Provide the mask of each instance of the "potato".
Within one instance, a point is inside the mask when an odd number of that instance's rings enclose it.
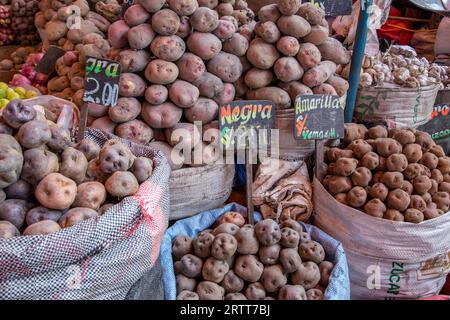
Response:
[[[195,278],[201,275],[202,271],[203,263],[201,259],[191,254],[187,254],[182,257],[180,261],[181,265],[181,271],[184,276],[191,278]]]
[[[270,21],[267,21],[263,22],[258,22],[256,25],[254,30],[257,36],[264,40],[267,43],[274,44],[280,39],[281,35],[279,30],[277,26],[274,22]]]
[[[116,106],[108,108],[108,114],[111,120],[117,123],[121,123],[133,120],[138,117],[141,112],[141,105],[138,100],[132,97],[127,98],[123,97],[118,99]]]
[[[205,33],[209,33],[214,31],[219,25],[219,17],[217,12],[209,8],[205,7],[199,7],[190,17],[190,24],[196,31]]]
[[[222,233],[228,234],[233,236],[239,231],[239,227],[236,225],[232,223],[224,223],[222,224],[221,224],[213,230],[212,234],[215,236],[216,236]],[[236,249],[237,247],[237,241],[236,243]],[[218,259],[221,259],[219,258],[215,257]],[[226,260],[227,258],[223,259]]]
[[[176,104],[179,107],[183,108],[187,108],[192,107],[196,103],[198,99],[200,94],[198,88],[187,82],[182,80],[177,80],[170,86],[169,91],[169,96],[172,102]]]
[[[161,35],[166,36],[174,35],[177,33],[180,26],[180,19],[177,14],[173,11],[169,9],[162,9],[153,14],[151,21],[152,27],[154,31]]]
[[[98,213],[95,211],[89,208],[77,207],[79,208],[75,208],[71,209],[64,214],[59,221],[59,224],[61,228],[68,228],[73,226],[83,221],[88,220],[92,218],[98,217]]]
[[[450,193],[450,183],[448,182],[441,182],[438,187],[438,191],[443,192],[445,192]]]
[[[287,279],[283,272],[282,266],[278,265],[273,265],[264,268],[263,274],[261,280],[262,278],[263,285],[266,291],[269,292],[275,292],[277,291],[287,283]]]
[[[393,189],[401,188],[403,184],[404,178],[403,180],[403,175],[399,172],[385,172],[382,177],[381,182],[388,187],[388,188]]]
[[[301,17],[296,15],[290,16],[281,16],[277,21],[277,25],[279,29],[283,34],[297,38],[302,38],[308,34],[309,34],[311,30],[311,26],[305,19]]]
[[[145,23],[149,20],[151,16],[150,14],[145,8],[138,4],[133,4],[125,11],[124,15],[124,19],[128,26],[133,27]]]
[[[8,221],[0,221],[0,239],[5,239],[14,238],[12,237],[20,236],[20,233],[16,226]]]
[[[324,10],[316,6],[312,3],[305,3],[301,4],[296,12],[297,14],[305,19],[312,25],[317,25],[321,24],[322,20],[325,16],[325,14]]]
[[[307,298],[305,290],[302,285],[285,285],[279,290],[278,299],[279,300],[307,300]]]
[[[194,82],[202,76],[206,70],[205,64],[202,59],[194,54],[190,53],[186,53],[177,61],[177,65],[179,70],[179,77],[183,80],[190,82]],[[148,102],[152,103],[151,101]],[[156,104],[158,103],[153,103]]]
[[[150,55],[146,51],[142,50],[124,50],[120,52],[120,58],[121,72],[125,72],[136,73],[143,71],[146,67],[150,59]]]
[[[11,223],[19,230],[24,224],[27,211],[32,207],[28,202],[24,200],[13,199],[9,199],[4,201],[0,205],[0,221],[5,220]],[[9,228],[6,229],[10,230]]]
[[[387,209],[383,202],[379,199],[378,198],[374,198],[367,202],[364,207],[364,212],[371,216],[375,217],[382,218]]]
[[[317,264],[324,260],[325,256],[325,252],[321,244],[315,241],[310,240],[308,241],[302,241],[299,246],[299,254],[303,261],[311,261]]]
[[[198,2],[195,0],[168,0],[167,3],[172,10],[180,16],[189,16],[193,14],[196,10],[198,7]]]
[[[24,236],[37,235],[46,235],[57,232],[61,229],[57,222],[50,220],[44,220],[35,223],[29,226],[24,230],[23,234]]]
[[[346,198],[346,203],[347,201],[348,205],[355,208],[359,208],[363,206],[366,202],[367,198],[367,194],[366,190],[362,187],[356,186],[349,191]]]
[[[430,170],[434,169],[438,166],[439,160],[439,159],[437,156],[430,152],[426,152],[423,156],[421,160],[420,159],[420,164],[422,164],[429,168]]]
[[[281,248],[279,244],[272,244],[274,245],[265,246],[261,246],[259,247],[259,251],[258,253],[260,261],[265,265],[272,265],[278,263],[279,256]]]
[[[178,123],[172,128],[166,129],[165,133],[167,142],[173,147],[177,146],[178,147],[184,150],[191,150],[201,141],[201,137],[197,127],[195,125],[188,123]]]
[[[384,126],[378,125],[368,129],[367,136],[371,139],[384,138],[388,138],[388,133],[387,129]]]
[[[19,130],[17,134],[17,138],[21,145],[25,148],[31,149],[32,148],[37,148],[47,143],[51,140],[52,136],[50,128],[47,121],[39,120],[32,120],[22,125]]]
[[[404,222],[419,223],[425,220],[424,215],[421,211],[414,209],[407,209],[404,214]]]
[[[403,222],[405,219],[403,215],[400,211],[393,209],[389,209],[384,213],[383,218],[384,219],[385,219],[393,221]]]
[[[135,143],[142,144],[146,144],[152,140],[153,136],[153,132],[151,128],[147,124],[140,120],[136,119],[118,125],[115,129],[115,134],[121,138],[128,140]]]
[[[324,83],[322,84],[320,84],[320,85],[313,88],[313,93],[315,94],[319,94],[332,95],[337,96],[337,93],[333,86],[329,85],[331,84]]]
[[[105,202],[106,198],[106,190],[102,183],[96,182],[87,182],[80,184],[77,188],[77,194],[74,203],[71,205],[74,207],[81,207],[90,208],[94,210],[98,210],[103,203]]]
[[[450,157],[440,157],[438,161],[438,168],[444,176],[445,175],[450,173]]]
[[[21,177],[22,179],[31,184],[36,184],[46,176],[51,173],[58,172],[59,168],[58,157],[53,153],[49,151],[42,149],[35,148],[24,151],[24,160]]]
[[[285,248],[280,251],[279,258],[279,260],[285,272],[290,273],[296,272],[302,262],[301,258],[300,257],[296,248]]]
[[[154,55],[158,58],[167,61],[173,62],[179,60],[184,53],[186,49],[184,41],[179,37],[175,35],[170,36],[157,36],[151,44],[151,50]]]
[[[218,26],[213,32],[213,34],[219,38],[221,40],[227,40],[232,38],[235,33],[236,35],[237,27],[231,21],[220,19],[219,22]],[[247,40],[245,37],[244,38]]]
[[[60,210],[69,208],[71,206],[75,199],[77,191],[76,183],[72,180],[58,173],[51,173],[41,180],[37,186],[35,192],[35,196],[38,201],[44,206],[50,209],[55,209]]]
[[[359,167],[352,173],[351,178],[352,182],[354,186],[367,187],[372,179],[372,175],[370,170],[366,167]]]
[[[320,282],[319,282],[321,286],[326,287],[328,286],[330,277],[333,270],[334,266],[331,262],[327,261],[323,261],[317,266],[319,266],[320,276]]]
[[[218,110],[218,104],[213,100],[205,98],[199,98],[192,107],[184,110],[184,114],[187,120],[192,123],[196,121],[200,121],[204,124],[210,123],[212,121],[217,118]]]
[[[17,181],[5,188],[4,191],[6,198],[11,199],[16,199],[27,200],[31,197],[32,197],[33,192],[32,187],[29,183],[24,180],[17,180]]]
[[[87,172],[88,162],[86,158],[82,152],[71,147],[68,147],[63,153],[61,157],[61,165],[58,171],[65,176],[73,180],[78,184],[85,180],[86,172]]]
[[[406,157],[407,158],[409,163],[415,163],[419,161],[422,158],[423,154],[422,150],[420,145],[416,144],[409,144],[405,146],[403,150],[403,153]]]
[[[124,47],[127,46],[128,42],[127,34],[130,29],[126,22],[123,20],[118,20],[113,23],[110,26],[108,30],[108,38],[109,42],[113,48],[115,48],[119,49]]]
[[[404,171],[403,173],[405,178],[411,180],[417,177],[421,174],[421,167],[419,164],[415,163],[410,163]]]
[[[306,71],[304,75],[302,80],[304,84],[310,87],[314,87],[319,85],[327,81],[336,70],[336,63],[329,61],[322,61],[316,66]],[[300,55],[301,48],[299,52]]]
[[[133,195],[137,192],[139,188],[139,184],[135,176],[130,172],[116,171],[106,180],[105,185],[106,189],[111,196],[116,197],[120,197],[120,198]]]
[[[196,291],[201,301],[202,300],[224,300],[224,298],[225,290],[214,282],[206,281],[201,281],[197,286],[197,287]]]
[[[233,270],[229,270],[227,274],[224,277],[223,281],[221,282],[221,286],[224,288],[226,293],[237,293],[241,291],[244,287],[244,281],[238,276],[236,274]]]
[[[179,72],[177,67],[174,63],[158,59],[151,61],[147,66],[145,70],[145,78],[149,81],[154,84],[159,84],[163,85],[172,83],[177,79]],[[144,89],[145,91],[145,84]]]
[[[260,22],[264,22],[269,21],[275,22],[280,18],[281,14],[278,8],[278,5],[274,3],[275,4],[271,4],[261,7],[258,12],[258,19]]]
[[[151,159],[144,157],[137,157],[134,161],[133,165],[130,170],[135,176],[138,182],[141,183],[145,182],[152,174],[153,168],[153,162]]]
[[[211,253],[213,257],[219,260],[225,260],[232,257],[235,253],[237,249],[237,242],[235,238],[231,235],[226,233],[221,233],[216,236],[213,243],[211,247]],[[213,281],[212,279],[207,279],[204,277],[207,280]],[[219,281],[215,281],[213,282],[220,282],[222,279]]]
[[[277,87],[266,87],[253,90],[249,90],[247,93],[247,99],[252,100],[267,100],[271,101],[280,109],[286,109],[291,107],[291,99],[287,92]]]
[[[178,236],[173,240],[172,245],[172,253],[175,261],[176,261],[180,260],[183,256],[189,254],[193,252],[192,240],[190,237],[186,236]]]
[[[202,277],[207,281],[211,281],[216,283],[220,283],[224,278],[225,274],[229,271],[229,267],[227,263],[225,261],[216,259],[214,257],[210,257],[208,258],[207,258],[203,265],[202,270]]]
[[[152,42],[156,35],[153,30],[151,25],[147,23],[144,23],[139,25],[135,26],[128,30],[127,34],[127,38],[129,45],[131,49],[136,49],[138,50],[147,48]]]
[[[271,68],[279,58],[279,54],[275,46],[267,43],[261,39],[254,39],[250,44],[246,56],[249,62],[254,66],[260,69],[266,70]]]
[[[284,82],[287,82],[299,80],[303,75],[304,72],[302,68],[295,58],[291,57],[283,57],[278,59],[274,66],[274,72],[278,79]]]
[[[98,157],[98,155],[100,151],[100,146],[93,141],[88,139],[83,139],[76,147],[76,149],[82,152],[88,161],[92,160]]]
[[[320,52],[316,46],[314,44],[310,43],[302,43],[299,48],[297,56],[297,59],[302,67],[306,69],[310,69],[315,67],[318,66],[321,61],[321,56]]]
[[[182,116],[183,111],[172,103],[167,102],[160,105],[156,105],[156,106],[144,103],[142,110],[142,117],[147,124],[153,128],[170,128],[176,125],[180,120]]]
[[[189,278],[181,274],[176,276],[176,290],[179,294],[180,293],[185,290],[192,291],[194,291],[197,283],[195,279]]]
[[[379,182],[374,184],[369,188],[368,192],[369,194],[372,198],[376,198],[384,202],[389,192],[389,189],[382,183]]]
[[[315,287],[319,283],[320,279],[320,271],[318,266],[314,262],[310,261],[308,262],[304,262],[301,264],[296,272],[292,274],[291,280],[294,285],[300,285],[307,290]]]
[[[245,78],[245,84],[251,89],[256,89],[265,87],[269,86],[273,79],[273,74],[271,70],[264,70],[256,68],[252,68],[246,73]]]
[[[415,141],[415,137],[414,133],[408,130],[399,130],[393,134],[392,138],[398,141],[404,146],[408,145],[409,144],[413,144]]]
[[[14,129],[18,129],[24,124],[35,119],[37,115],[36,110],[31,106],[23,103],[22,100],[15,99],[10,101],[2,111],[2,118],[5,123],[9,126]]]
[[[205,232],[200,234],[193,240],[193,244],[194,254],[199,257],[204,258],[209,257],[211,253],[211,247],[214,241],[215,237],[211,233]]]
[[[117,140],[108,140],[104,145],[99,154],[99,163],[101,168],[103,172],[108,173],[113,173],[119,171],[126,171],[131,168],[134,160],[134,157],[129,148],[129,147]]]
[[[259,222],[255,225],[255,233],[260,243],[265,246],[269,246],[275,244],[279,242],[281,238],[281,231],[279,226],[274,220],[266,219],[268,220],[263,220]]]
[[[222,43],[218,37],[213,34],[209,33],[193,32],[187,39],[187,47],[190,52],[198,56],[204,60],[209,60],[213,58],[222,51]]]
[[[135,74],[131,73],[122,73],[120,77],[120,85],[119,94],[124,97],[139,97],[143,96],[146,88],[146,84],[144,80],[139,76]],[[149,67],[153,62],[159,60],[155,60],[148,64],[146,71],[147,76],[148,65]]]
[[[307,35],[302,39],[306,42],[308,42],[318,46],[325,42],[328,38],[329,34],[329,28],[324,26],[318,25],[313,25],[312,27],[311,25],[311,30],[308,35]]]
[[[430,152],[434,154],[438,157],[444,157],[445,155],[445,153],[442,147],[443,146],[437,145],[433,145],[429,151]]]
[[[433,202],[436,204],[437,208],[437,209],[447,212],[449,211],[450,201],[450,197],[449,193],[445,192],[436,192],[432,197]]]
[[[356,159],[347,158],[341,157],[343,158],[339,158],[336,162],[335,170],[334,170],[336,174],[343,176],[349,176],[353,174],[357,168],[358,162]]]
[[[137,0],[136,3],[137,3],[144,7],[148,12],[153,13],[154,13],[158,11],[163,7],[166,2],[165,0]]]
[[[236,234],[235,237],[237,241],[237,251],[241,254],[246,255],[251,254],[255,254],[258,252],[259,248],[259,243],[255,233],[255,231],[253,227],[249,225],[245,225],[247,226],[243,226]]]
[[[333,62],[339,65],[345,65],[350,63],[350,59],[351,55],[347,48],[346,50],[340,41],[329,36],[325,41],[318,45],[318,48],[321,53],[323,60],[328,60]]]
[[[410,196],[404,191],[400,189],[396,189],[388,193],[387,199],[387,204],[389,208],[394,209],[395,209],[401,212],[405,210],[409,207],[410,203]]]
[[[326,176],[324,180],[324,185],[331,194],[334,195],[340,193],[344,193],[348,192],[352,188],[352,184],[350,178],[346,177],[336,176]]]
[[[297,39],[291,36],[283,36],[278,40],[276,44],[276,48],[284,55],[290,57],[295,57],[298,53],[300,49],[300,45]]]
[[[421,146],[423,152],[426,152],[430,150],[435,144],[434,140],[431,137],[428,133],[419,131],[416,131],[415,133],[416,139],[415,143]]]
[[[0,117],[0,134],[14,135],[13,134],[13,128],[12,128],[6,124],[1,116]]]
[[[26,220],[26,225],[30,226],[31,225],[44,220],[49,220],[57,222],[61,217],[63,214],[63,212],[58,210],[51,210],[41,206],[32,209],[27,212],[26,215],[25,222]]]
[[[259,282],[254,282],[256,283],[251,283],[245,290],[245,296],[246,296],[248,300],[262,300],[266,298],[266,291],[264,290],[264,286]]]
[[[145,92],[145,98],[147,102],[154,105],[158,105],[163,103],[167,101],[168,97],[168,90],[165,86],[161,85],[152,85],[148,87],[147,88]],[[139,103],[139,108],[141,111],[141,106]]]
[[[301,6],[301,1],[299,0],[278,0],[277,3],[277,7],[280,12],[284,15],[289,16],[296,14],[299,10]]]
[[[242,74],[242,65],[239,59],[234,55],[225,52],[221,52],[209,61],[207,67],[209,72],[213,74],[218,77],[225,82],[236,82]]]
[[[67,34],[68,30],[68,28],[65,22],[60,21],[56,20],[51,20],[53,21],[48,21],[45,25],[45,32],[46,40],[51,41],[56,41],[63,37]]]
[[[251,255],[243,255],[238,257],[236,261],[234,270],[237,275],[245,281],[252,282],[256,282],[261,278],[263,271],[263,265],[255,256]]]
[[[359,139],[364,139],[368,130],[364,125],[353,123],[348,123],[344,125],[344,142],[345,144],[349,144],[353,141]]]
[[[245,222],[245,221],[244,217],[238,212],[230,211],[223,215],[217,220],[218,224],[228,223],[232,223],[240,227],[244,226]]]
[[[414,178],[413,182],[414,190],[419,194],[423,194],[429,191],[432,187],[432,183],[430,179],[426,176],[425,175],[421,175],[415,178]]]

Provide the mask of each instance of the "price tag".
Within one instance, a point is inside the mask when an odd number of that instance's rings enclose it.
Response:
[[[260,145],[270,145],[270,132],[274,125],[275,108],[273,102],[264,100],[260,101],[244,101],[236,101],[220,107],[219,118],[219,126],[221,142],[226,148],[235,147],[238,149],[246,149],[245,163],[246,171],[247,214],[249,224],[254,224],[254,219],[253,215],[254,211],[252,197],[253,171],[253,165],[251,161],[251,149],[257,149]]]
[[[341,105],[339,96],[323,95],[301,95],[296,98],[295,107],[295,111],[294,138],[297,140],[313,140],[336,139],[343,137],[344,133],[344,109]]]
[[[64,50],[56,46],[50,46],[42,58],[38,63],[35,69],[37,73],[42,73],[48,75],[52,74],[55,71],[56,61],[65,54]]]
[[[326,170],[324,163],[324,140],[329,139],[337,139],[344,136],[344,109],[340,102],[340,98],[336,96],[326,95],[302,95],[297,97],[295,102],[294,131],[294,138],[297,140],[315,140],[315,175],[321,182],[325,174]]]
[[[275,109],[274,105],[271,101],[263,100],[248,101],[243,100],[241,101],[235,101],[220,107],[219,122],[219,128],[221,135],[221,143],[227,148],[236,146],[239,148],[253,147],[253,145],[248,146],[244,139],[250,138],[250,142],[270,144],[270,131],[274,126],[274,119]],[[257,134],[264,130],[263,134]],[[256,138],[263,138],[262,142],[261,140]]]
[[[84,138],[84,133],[86,126],[89,103],[99,104],[105,106],[114,107],[117,103],[119,92],[119,87],[121,70],[119,62],[92,57],[88,56],[86,62],[86,68],[84,82],[84,88],[83,103],[81,111],[79,128],[78,129],[78,142]]]
[[[346,15],[350,15],[352,11],[352,1],[350,0],[310,0],[311,3],[324,10],[327,17],[333,17]]]
[[[91,57],[87,57],[86,66],[86,72],[84,82],[84,92],[83,101],[86,103],[92,103],[114,107],[117,103],[119,92],[120,73],[121,71],[119,62]]]

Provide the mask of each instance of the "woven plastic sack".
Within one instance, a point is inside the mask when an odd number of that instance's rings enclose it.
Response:
[[[165,233],[161,247],[161,260],[163,267],[163,277],[165,296],[166,300],[176,300],[176,281],[172,256],[172,243],[173,239],[180,235],[185,235],[193,238],[200,232],[206,229],[210,226],[221,216],[229,211],[234,211],[239,212],[246,217],[246,208],[236,203],[232,203],[221,208],[204,212],[189,218],[178,221],[171,227]],[[327,260],[333,262],[335,266],[331,275],[329,284],[325,292],[324,299],[329,300],[350,300],[350,286],[347,262],[344,250],[341,244],[317,228],[313,226],[302,223],[306,231],[310,234],[312,239],[321,243],[325,250]],[[261,217],[259,213],[255,213],[255,221],[259,221]]]
[[[446,282],[446,277],[450,270],[450,212],[434,219],[417,224],[391,221],[372,217],[362,212],[339,203],[328,193],[319,181],[314,179],[314,197],[315,209],[314,224],[334,238],[341,242],[345,249],[346,255],[348,260],[352,299],[415,299],[437,295]]]
[[[0,240],[0,299],[124,299],[134,284],[153,268],[159,257],[161,240],[168,224],[169,207],[168,181],[170,173],[169,165],[161,153],[150,148],[120,140],[129,145],[135,156],[146,156],[154,160],[155,168],[151,177],[141,185],[135,196],[127,197],[111,208],[102,216],[82,222],[74,226],[49,235],[26,236]],[[97,130],[88,129],[85,136],[102,146],[110,136]]]

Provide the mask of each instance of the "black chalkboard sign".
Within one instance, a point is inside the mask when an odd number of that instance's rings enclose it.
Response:
[[[116,105],[118,99],[121,68],[119,62],[91,57],[88,56],[86,62],[86,70],[84,82],[84,92],[83,101],[86,103],[93,103],[112,107]]]
[[[259,144],[270,145],[270,131],[274,126],[275,107],[273,102],[265,100],[257,100],[253,101],[243,100],[241,101],[235,101],[220,107],[219,118],[219,128],[221,135],[221,143],[227,148],[234,145],[241,147],[247,143],[246,138]],[[262,137],[265,141],[260,141]],[[257,147],[252,145],[251,147]]]
[[[308,1],[310,2],[321,8],[325,11],[326,16],[331,17],[333,17],[345,15],[350,15],[352,11],[352,1],[350,0],[312,0]]]
[[[294,131],[294,138],[297,140],[314,140],[337,139],[344,136],[344,109],[341,104],[339,96],[323,95],[302,95],[297,97],[295,104]]]
[[[427,123],[423,125],[418,128],[419,130],[424,131],[430,134],[434,140],[444,139],[442,138],[450,137],[450,104],[438,104],[434,106],[432,115],[432,119],[427,122]]]
[[[56,46],[50,46],[42,58],[38,63],[35,69],[37,73],[38,72],[41,73],[48,75],[52,74],[55,70],[56,61],[65,54],[64,50]]]

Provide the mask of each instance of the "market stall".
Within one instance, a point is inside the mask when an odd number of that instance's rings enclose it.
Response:
[[[448,286],[450,243],[450,130],[449,110],[450,62],[448,9],[439,1],[172,0],[98,1],[77,0],[39,1],[11,0],[0,5],[0,275],[0,299],[147,299],[188,300],[320,300],[433,298]]]

